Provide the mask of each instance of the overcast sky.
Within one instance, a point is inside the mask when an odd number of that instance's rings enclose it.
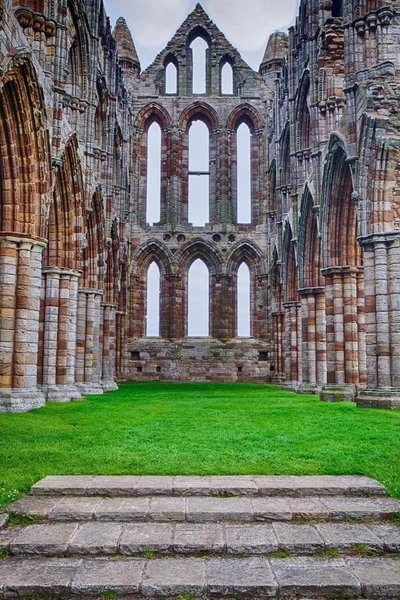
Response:
[[[294,22],[297,6],[297,0],[203,0],[201,4],[210,17],[238,50],[253,69],[258,70],[269,35],[276,30],[285,30]],[[196,4],[196,0],[105,0],[106,10],[113,25],[119,16],[125,17],[132,33],[142,68],[146,68],[154,59],[156,55],[166,44]]]

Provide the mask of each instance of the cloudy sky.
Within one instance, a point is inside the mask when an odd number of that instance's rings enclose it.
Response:
[[[268,37],[275,30],[284,30],[294,22],[298,0],[203,0],[201,4],[214,22],[225,34],[229,40],[239,51],[252,68],[258,71]],[[119,16],[125,17],[133,35],[142,68],[146,68],[163,48],[189,13],[195,6],[197,0],[105,0],[106,9],[113,25]]]

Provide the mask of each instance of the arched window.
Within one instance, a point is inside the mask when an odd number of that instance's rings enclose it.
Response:
[[[207,90],[206,81],[207,64],[206,51],[208,49],[208,45],[202,37],[196,37],[190,45],[192,52],[192,94],[205,94]]]
[[[250,337],[251,333],[251,322],[250,299],[250,272],[248,266],[244,263],[242,263],[239,268],[237,274],[237,336],[244,337]]]
[[[221,71],[221,93],[225,95],[233,95],[233,70],[231,65],[227,60],[223,65]]]
[[[147,184],[146,207],[146,222],[152,225],[160,221],[161,191],[161,128],[157,122],[153,122],[148,129],[147,140],[147,176],[146,180]]]
[[[176,95],[178,92],[178,69],[176,63],[172,61],[167,62],[165,68],[165,94],[171,94]]]
[[[209,190],[210,168],[209,158],[210,134],[207,126],[203,121],[197,120],[191,123],[189,130],[189,161],[188,184],[188,220],[196,226],[204,226],[209,220]]]
[[[242,123],[237,130],[237,223],[251,223],[251,133],[247,123]]]
[[[343,0],[333,0],[332,5],[332,17],[339,18],[343,16]]]
[[[188,314],[187,318],[188,328],[188,336],[193,337],[207,337],[209,334],[209,272],[207,267],[201,259],[197,259],[192,264],[189,270],[188,277]]]
[[[146,304],[146,336],[158,337],[160,334],[160,271],[157,263],[153,261],[150,265],[147,272]]]

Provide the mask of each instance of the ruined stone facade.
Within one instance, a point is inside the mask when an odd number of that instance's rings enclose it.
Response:
[[[400,84],[400,2],[392,0],[302,0],[296,24],[288,32],[271,35],[258,74],[249,67],[198,4],[154,62],[142,72],[130,32],[121,18],[112,33],[101,0],[2,0],[0,10],[0,410],[26,410],[49,401],[66,401],[116,388],[116,380],[147,379],[275,381],[301,393],[319,393],[323,400],[356,399],[360,406],[400,407]],[[207,338],[187,337],[188,270],[200,258],[209,270],[210,328]],[[147,223],[148,134],[153,122],[161,129],[160,219],[154,224]],[[244,123],[250,131],[250,182],[251,216],[248,223],[238,221],[238,128]],[[149,266],[155,262],[160,272],[160,336],[146,337],[146,289]],[[189,171],[189,129],[198,120],[207,126],[209,137],[209,167],[202,172]],[[203,226],[192,225],[189,216],[190,178],[195,175],[209,180],[209,218]],[[237,273],[244,262],[250,271],[250,336],[237,336]],[[193,93],[192,42],[199,37],[207,43],[205,93]],[[233,77],[231,93],[223,93],[221,78],[225,64],[229,64]],[[172,63],[177,73],[176,91],[167,90],[166,71]]]

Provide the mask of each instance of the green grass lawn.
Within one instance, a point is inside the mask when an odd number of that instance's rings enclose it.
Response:
[[[22,414],[0,414],[0,504],[7,503],[28,490],[31,484],[48,474],[348,474],[363,474],[376,478],[383,483],[391,494],[400,497],[400,411],[359,409],[352,403],[327,404],[320,401],[317,396],[304,396],[282,391],[277,387],[254,384],[190,383],[123,383],[118,392],[88,397],[87,401],[63,404],[49,403],[45,407]]]

